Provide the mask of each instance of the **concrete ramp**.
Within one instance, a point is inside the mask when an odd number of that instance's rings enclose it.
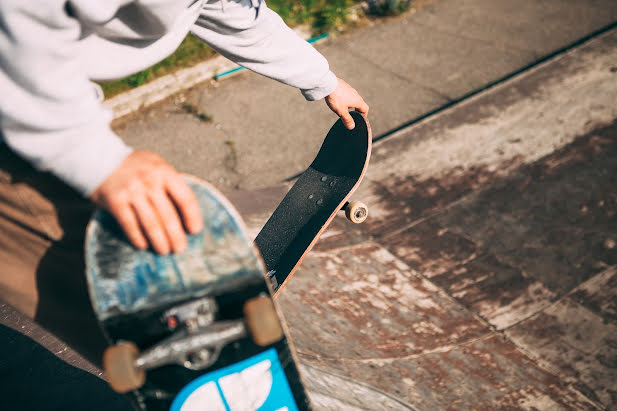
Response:
[[[322,409],[481,409],[513,407],[527,409],[616,409],[617,399],[617,31],[612,31],[536,68],[377,143],[365,182],[356,197],[369,203],[371,214],[364,226],[352,226],[344,218],[336,219],[278,299],[285,312],[313,399]],[[255,206],[256,193],[232,194],[255,234],[284,191],[272,189],[259,192],[260,206]]]

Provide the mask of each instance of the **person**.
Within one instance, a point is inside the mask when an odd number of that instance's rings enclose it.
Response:
[[[174,51],[189,31],[226,57],[251,70],[298,89],[309,101],[324,99],[329,108],[342,118],[348,128],[354,127],[349,111],[355,109],[367,115],[369,108],[357,91],[332,73],[325,58],[297,35],[261,0],[113,0],[97,2],[86,0],[46,0],[33,3],[16,0],[3,0],[0,4],[0,245],[0,299],[18,309],[73,346],[91,361],[98,363],[104,344],[90,308],[84,277],[83,246],[85,227],[94,205],[106,209],[115,217],[134,246],[141,249],[151,246],[157,253],[182,252],[187,244],[186,233],[198,233],[203,226],[196,199],[178,171],[154,152],[132,150],[110,129],[111,113],[102,106],[102,90],[92,81],[117,79],[144,69],[161,60]]]

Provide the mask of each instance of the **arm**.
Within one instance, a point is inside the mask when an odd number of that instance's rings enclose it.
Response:
[[[78,43],[81,33],[80,22],[68,13],[63,0],[48,0],[35,5],[17,0],[3,0],[0,4],[0,106],[0,134],[5,143],[41,171],[49,171],[114,215],[134,245],[143,248],[150,244],[161,253],[182,249],[185,240],[181,217],[187,230],[194,232],[201,228],[201,215],[194,196],[177,172],[153,153],[133,152],[110,129],[111,114],[100,105],[102,97],[97,86],[90,82],[80,62]]]
[[[122,161],[132,151],[108,128],[112,115],[101,106],[97,86],[91,83],[82,69],[77,51],[77,43],[81,29],[79,22],[67,14],[61,1],[50,0],[48,4],[28,5],[23,2],[7,0],[0,3],[0,16],[3,23],[0,27],[0,86],[3,96],[0,100],[0,124],[3,141],[16,152],[42,171],[50,171],[84,195],[90,194]]]
[[[255,8],[259,0],[242,0],[238,2],[227,0],[209,0],[204,5],[199,18],[191,30],[193,34],[202,39],[220,53],[231,60],[253,71],[299,89],[308,101],[318,100],[325,97],[329,107],[346,121],[347,126],[353,128],[353,121],[348,113],[348,109],[356,109],[367,115],[368,107],[356,91],[343,81],[337,78],[330,70],[327,60],[313,47],[291,30],[276,13],[269,9],[263,1]]]

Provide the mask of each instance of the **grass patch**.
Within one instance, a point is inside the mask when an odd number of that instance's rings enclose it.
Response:
[[[398,15],[410,9],[411,0],[367,0],[368,8],[368,13],[375,16],[393,16]]]
[[[288,25],[292,27],[296,25],[305,24],[309,24],[312,28],[313,34],[317,35],[325,33],[335,29],[341,29],[347,22],[347,16],[349,7],[359,0],[268,0],[267,5],[282,17]]]
[[[201,121],[206,122],[210,122],[213,120],[213,116],[202,111],[196,106],[192,104],[188,103],[183,103],[182,108],[185,112],[194,116]]]

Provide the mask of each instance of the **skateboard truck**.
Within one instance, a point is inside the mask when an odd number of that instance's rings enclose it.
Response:
[[[204,298],[167,310],[163,315],[161,319],[168,327],[172,331],[182,324],[183,324],[190,333],[200,327],[204,327],[214,322],[215,315],[218,310],[216,303],[213,298]]]
[[[250,335],[254,343],[260,346],[269,345],[283,338],[283,332],[272,299],[264,295],[247,301],[243,306],[244,319],[214,322],[217,309],[215,301],[210,298],[204,298],[166,311],[162,319],[175,334],[141,353],[133,342],[123,341],[108,348],[104,353],[103,362],[105,373],[112,388],[119,393],[125,393],[139,388],[145,383],[145,371],[165,365],[177,364],[192,370],[199,370],[211,366],[218,358],[223,347],[230,343]]]
[[[347,219],[356,224],[362,223],[367,219],[368,215],[368,207],[363,203],[359,201],[353,201],[349,202],[346,202],[342,209],[345,213]]]

